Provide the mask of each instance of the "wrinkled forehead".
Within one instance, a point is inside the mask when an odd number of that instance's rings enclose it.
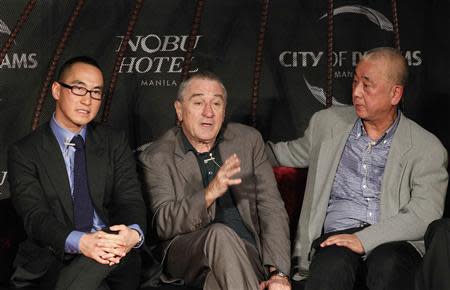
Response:
[[[203,78],[193,78],[187,83],[182,93],[184,98],[198,97],[207,95],[220,98],[224,101],[226,101],[226,91],[222,83],[218,81],[213,79]]]
[[[361,60],[355,68],[354,77],[370,80],[381,79],[389,79],[391,74],[391,67],[388,62],[384,59],[372,59],[366,58]]]

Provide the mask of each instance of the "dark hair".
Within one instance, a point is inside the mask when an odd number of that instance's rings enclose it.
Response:
[[[218,82],[221,86],[223,88],[225,101],[227,98],[227,92],[223,82],[220,77],[213,73],[209,71],[199,71],[189,75],[185,80],[183,80],[179,86],[177,94],[177,100],[182,102],[183,98],[183,94],[185,89],[190,82],[194,79],[204,79]]]
[[[61,79],[63,75],[73,64],[78,63],[82,63],[86,64],[91,65],[97,68],[101,71],[103,76],[103,71],[99,64],[98,63],[94,58],[87,56],[77,56],[69,59],[62,65],[58,72],[57,79],[57,80],[61,80]]]

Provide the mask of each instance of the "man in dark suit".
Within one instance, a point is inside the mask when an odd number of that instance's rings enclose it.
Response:
[[[52,85],[52,94],[56,104],[55,112],[51,120],[12,146],[9,151],[8,164],[12,202],[23,220],[27,238],[20,246],[15,262],[15,271],[11,279],[15,288],[36,286],[42,289],[104,289],[134,289],[138,288],[141,262],[137,249],[142,244],[146,225],[144,205],[136,172],[134,158],[124,135],[92,122],[100,108],[103,92],[103,74],[96,61],[88,57],[77,57],[69,60],[61,67],[57,80]]]
[[[175,105],[176,113],[181,125],[168,131],[162,138],[148,146],[139,157],[142,167],[146,190],[144,194],[150,213],[152,229],[156,243],[152,249],[153,256],[159,257],[162,282],[184,281],[185,285],[214,289],[290,289],[288,276],[290,269],[290,246],[287,215],[260,135],[255,129],[238,124],[223,125],[227,96],[224,85],[218,77],[210,73],[196,73],[181,83]]]

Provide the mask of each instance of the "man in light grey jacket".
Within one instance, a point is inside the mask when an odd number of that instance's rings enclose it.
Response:
[[[370,289],[413,289],[414,271],[420,262],[424,250],[423,235],[430,222],[441,217],[448,180],[447,166],[447,152],[436,137],[402,114],[398,108],[407,78],[407,65],[405,59],[398,51],[391,48],[378,48],[370,51],[362,57],[355,70],[352,88],[353,107],[334,107],[315,113],[304,136],[293,141],[268,144],[268,153],[273,165],[309,168],[307,182],[294,251],[297,275],[301,278],[307,277],[306,290],[352,289],[356,281],[362,281]]]

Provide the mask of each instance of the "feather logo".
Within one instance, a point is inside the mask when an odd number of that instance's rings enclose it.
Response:
[[[372,22],[380,27],[380,29],[387,31],[393,31],[393,24],[382,14],[374,9],[359,5],[354,5],[350,6],[344,6],[337,8],[333,10],[333,15],[337,15],[347,13],[360,14],[364,15]],[[327,13],[318,19],[321,20],[327,16]]]
[[[8,27],[5,22],[0,19],[0,33],[1,33],[5,34],[10,35],[11,33],[10,29]]]
[[[316,100],[317,100],[324,105],[326,105],[326,98],[324,90],[322,88],[311,85],[307,80],[305,76],[303,76],[303,78],[307,87]],[[332,99],[332,104],[335,106],[347,106],[346,104],[338,102],[333,96]]]
[[[369,20],[378,26],[383,30],[388,31],[393,31],[393,25],[384,15],[377,11],[371,8],[366,7],[361,5],[353,5],[349,6],[344,6],[337,8],[333,10],[333,16],[346,13],[359,14],[365,15]],[[326,97],[323,88],[314,86],[309,83],[304,75],[303,76],[304,81],[308,89],[311,93],[315,99],[324,105],[326,104]],[[332,100],[332,104],[336,106],[345,106],[347,105],[339,102],[333,97]],[[318,19],[321,20],[328,16],[326,12],[325,14]]]

